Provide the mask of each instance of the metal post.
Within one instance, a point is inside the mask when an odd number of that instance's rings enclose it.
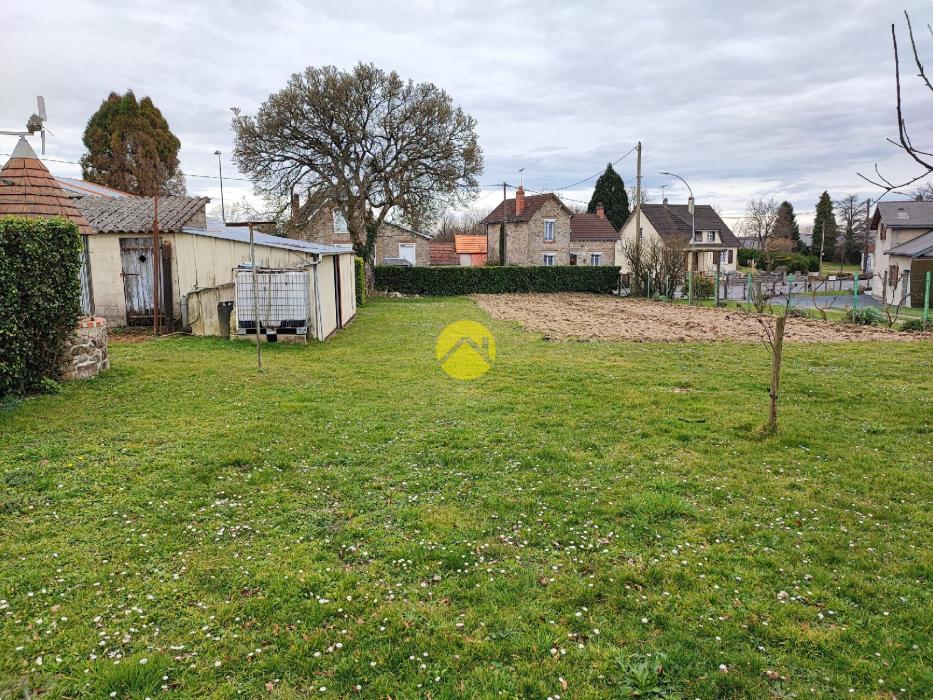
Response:
[[[159,336],[160,332],[160,326],[161,306],[160,302],[161,292],[160,235],[158,217],[158,193],[153,197],[154,211],[152,234],[153,249],[152,254],[153,276],[152,282],[153,300],[153,332],[155,336]]]
[[[929,314],[931,290],[931,277],[933,277],[933,273],[931,271],[927,271],[925,275],[925,284],[924,305],[922,317],[922,320],[925,324],[929,319]]]
[[[716,260],[715,271],[716,277],[714,287],[714,295],[715,299],[714,306],[719,307],[721,263],[721,257],[720,255],[721,251],[716,251]]]
[[[856,311],[858,310],[859,280],[859,274],[857,271],[854,273],[853,286],[853,310]]]
[[[258,296],[257,274],[255,257],[254,236],[253,224],[250,222],[248,227],[249,233],[249,237],[251,268],[251,274],[254,316],[258,371],[263,372],[260,336],[260,326]]]

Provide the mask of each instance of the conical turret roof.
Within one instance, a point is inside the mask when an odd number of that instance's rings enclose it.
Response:
[[[81,234],[93,233],[87,220],[56,181],[25,139],[21,137],[9,160],[0,172],[0,216],[9,215],[31,218],[46,218],[59,216],[72,220],[77,226]]]

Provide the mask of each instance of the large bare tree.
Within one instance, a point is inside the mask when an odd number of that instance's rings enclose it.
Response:
[[[768,249],[768,244],[775,233],[775,228],[778,218],[779,203],[773,198],[766,200],[762,198],[756,199],[752,198],[747,205],[745,218],[743,224],[743,230],[746,235],[753,238],[757,241],[759,249],[763,251]]]
[[[895,182],[881,173],[876,162],[874,169],[875,174],[872,178],[859,173],[860,177],[884,191],[880,198],[893,191],[915,184],[933,174],[933,154],[930,146],[920,147],[915,146],[910,137],[904,112],[902,98],[901,67],[899,49],[897,39],[896,25],[892,23],[891,28],[895,65],[896,109],[898,132],[898,141],[888,138],[889,142],[903,150],[919,169],[919,173],[901,182]],[[926,88],[933,94],[933,85],[925,70],[918,51],[909,14],[904,11],[908,36],[912,52],[913,62],[917,71],[917,76]],[[929,31],[933,38],[933,28]]]
[[[454,105],[448,93],[431,83],[416,83],[362,62],[347,72],[332,66],[312,67],[291,76],[285,88],[269,96],[253,116],[234,109],[233,128],[235,135],[234,162],[257,183],[258,192],[287,203],[295,193],[331,200],[345,214],[355,250],[372,266],[376,233],[390,215],[413,222],[434,219],[444,207],[464,205],[475,197],[484,162],[473,118]]]

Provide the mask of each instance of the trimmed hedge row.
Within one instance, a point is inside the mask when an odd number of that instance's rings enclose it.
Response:
[[[359,256],[355,256],[354,260],[355,266],[355,290],[357,306],[361,306],[365,304],[366,300],[366,288],[365,265],[363,258]]]
[[[447,296],[477,293],[578,292],[610,294],[618,288],[620,267],[608,266],[539,266],[531,267],[509,266],[462,267],[376,266],[375,271],[375,287],[381,291],[430,296]]]
[[[77,228],[73,222],[60,218],[38,220],[15,217],[0,217],[0,396],[25,393],[41,390],[48,379],[57,378],[65,341],[76,325],[80,304],[80,272],[82,245]]]

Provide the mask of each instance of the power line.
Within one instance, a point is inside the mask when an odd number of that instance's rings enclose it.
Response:
[[[81,166],[80,162],[56,159],[48,158],[42,158],[43,161],[57,163],[77,165]],[[218,175],[211,175],[187,173],[183,173],[185,177],[190,177],[214,179],[218,180],[220,179]],[[224,176],[223,181],[236,181],[253,182],[249,178]],[[11,156],[11,153],[0,153],[0,156]]]
[[[579,181],[565,187],[555,188],[551,191],[561,191],[571,189],[592,179],[600,175],[603,171],[602,170],[594,174]],[[637,145],[638,144],[610,164],[614,166],[633,153],[637,149]]]

